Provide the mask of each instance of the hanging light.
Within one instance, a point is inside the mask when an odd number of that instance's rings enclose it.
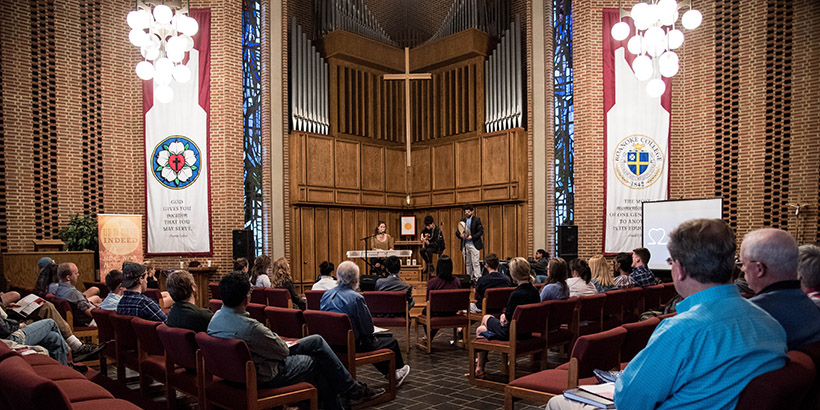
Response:
[[[666,86],[663,80],[658,78],[654,78],[647,83],[646,90],[649,96],[653,98],[657,98],[663,95],[666,89]]]
[[[182,63],[187,55],[193,48],[193,41],[191,37],[197,34],[199,28],[197,21],[187,15],[188,9],[187,5],[172,8],[165,4],[148,3],[144,0],[137,0],[137,9],[128,13],[126,20],[128,25],[132,29],[129,33],[129,40],[132,44],[140,49],[140,53],[145,60],[138,63],[135,70],[139,78],[146,81],[153,80],[156,87],[154,91],[157,101],[164,103],[170,102],[174,95],[173,90],[170,86],[172,82],[185,83],[191,79],[191,71]]]

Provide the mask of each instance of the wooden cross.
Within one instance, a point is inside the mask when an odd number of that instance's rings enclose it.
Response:
[[[402,74],[384,74],[384,80],[404,80],[405,84],[405,112],[406,124],[405,128],[406,146],[406,165],[409,169],[411,165],[411,142],[410,91],[410,80],[428,80],[432,79],[432,73],[410,73],[410,51],[409,47],[405,47],[405,72]]]

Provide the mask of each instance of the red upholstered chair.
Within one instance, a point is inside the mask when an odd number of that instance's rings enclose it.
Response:
[[[396,328],[400,327],[404,329],[406,337],[406,347],[408,354],[410,350],[410,323],[409,310],[406,292],[398,291],[371,291],[362,293],[366,303],[373,317],[372,319],[375,326],[390,328]],[[378,315],[390,316],[392,317],[377,317]]]
[[[290,293],[287,289],[273,288],[264,288],[265,293],[267,302],[265,303],[269,306],[272,306],[286,308],[293,308],[292,301]]]
[[[246,310],[249,314],[251,318],[255,319],[264,325],[265,325],[267,319],[264,312],[266,305],[262,304],[253,303],[249,303],[246,308]]]
[[[546,403],[553,396],[562,394],[564,390],[575,388],[580,384],[597,384],[592,370],[597,369],[611,370],[619,368],[619,351],[627,332],[621,326],[613,329],[598,333],[579,337],[572,350],[570,362],[553,369],[546,370],[516,379],[505,388],[505,409],[512,410],[514,399],[518,398]]]
[[[161,322],[146,320],[135,316],[130,323],[133,328],[138,340],[138,350],[140,389],[143,394],[147,394],[147,389],[150,384],[149,377],[164,384],[166,380],[165,361],[165,350],[156,330]]]
[[[162,302],[161,303],[162,297],[161,292],[159,289],[147,288],[142,294],[150,298],[156,302],[160,307],[163,307]]]
[[[577,318],[573,321],[577,324],[573,332],[577,337],[582,335],[600,332],[602,331],[603,317],[603,309],[607,296],[605,293],[579,297],[575,307]]]
[[[99,343],[104,343],[105,347],[99,354],[99,360],[100,372],[103,374],[107,374],[107,360],[108,358],[116,360],[116,355],[115,336],[113,324],[110,317],[115,311],[99,309],[100,308],[92,309],[92,316],[93,316],[98,328],[98,337]]]
[[[320,310],[320,306],[321,298],[326,291],[324,290],[306,290],[305,293],[307,305],[307,309],[314,310]]]
[[[644,312],[643,299],[643,288],[639,287],[635,287],[627,289],[627,294],[624,301],[622,323],[629,323],[639,321],[639,315]]]
[[[276,334],[284,339],[289,339],[293,340],[302,338],[305,334],[305,321],[302,310],[268,306],[263,310],[268,322],[268,327]]]
[[[515,287],[506,287],[502,288],[494,288],[486,289],[482,303],[482,312],[478,314],[474,313],[470,313],[470,320],[481,321],[485,315],[492,315],[495,317],[499,317],[507,305],[510,295],[515,289]]]
[[[138,342],[137,336],[130,322],[136,317],[114,313],[109,316],[114,329],[115,337],[115,347],[117,366],[117,380],[124,384],[126,383],[125,376],[125,368],[127,367],[135,371],[139,372]]]
[[[502,354],[501,364],[503,373],[507,374],[510,382],[514,381],[516,374],[516,360],[518,356],[533,353],[541,353],[541,369],[546,365],[546,341],[543,337],[546,329],[550,306],[547,301],[538,303],[518,306],[510,319],[510,336],[509,341],[491,340],[484,338],[478,338],[469,343],[469,353],[468,358],[470,370],[470,382],[477,385],[494,388],[503,388],[506,384],[487,379],[476,379],[475,374],[476,365],[474,357],[476,351],[498,352]]]
[[[210,293],[210,298],[213,299],[221,300],[221,294],[219,288],[219,283],[213,282],[208,283],[208,285]]]
[[[222,301],[219,299],[210,299],[208,305],[209,309],[212,313],[216,313],[222,306]]]
[[[660,321],[658,318],[654,317],[644,321],[625,324],[621,326],[628,332],[626,338],[622,346],[620,354],[622,362],[626,363],[632,360],[637,353],[641,351],[646,345],[655,329]]]
[[[176,409],[176,389],[197,398],[200,409],[205,409],[204,397],[201,393],[200,382],[198,375],[200,371],[197,367],[197,353],[199,349],[195,339],[196,332],[187,329],[173,328],[161,323],[156,330],[166,352],[165,361],[167,396],[168,409]]]
[[[793,409],[809,409],[801,406],[801,404],[814,382],[816,375],[816,369],[811,357],[800,351],[788,351],[790,361],[785,367],[759,375],[750,381],[741,393],[736,408],[738,410],[770,410]]]
[[[604,331],[621,325],[623,317],[623,308],[627,294],[627,289],[619,289],[606,292],[606,299],[603,308],[604,322],[602,327]]]
[[[369,364],[384,362],[389,362],[388,380],[389,380],[388,392],[367,403],[363,403],[361,407],[365,407],[392,400],[395,398],[397,388],[395,374],[395,355],[390,349],[382,349],[370,352],[357,353],[355,337],[351,322],[347,315],[342,313],[311,310],[307,310],[303,312],[309,334],[320,334],[332,348],[341,361],[347,368],[352,377],[356,378],[356,371],[357,367]]]
[[[251,291],[251,296],[250,303],[255,303],[264,305],[268,305],[267,296],[264,290],[267,288],[262,288],[254,287]]]
[[[433,290],[429,292],[425,313],[417,318],[415,331],[417,341],[419,338],[419,325],[424,326],[428,335],[426,345],[417,342],[417,346],[426,350],[427,354],[431,353],[432,337],[429,337],[432,329],[453,328],[454,340],[457,340],[456,331],[459,327],[463,328],[465,336],[469,333],[470,326],[469,315],[462,312],[469,312],[470,306],[470,289],[446,289],[441,290]],[[464,337],[465,345],[469,343],[470,337]]]
[[[660,284],[643,288],[644,300],[644,307],[643,311],[654,310],[662,310],[663,305],[665,302],[662,298],[664,291],[664,285]]]
[[[100,290],[99,297],[104,300],[109,292],[107,287],[103,281],[84,281],[83,284],[86,290],[92,287],[96,287]]]
[[[670,301],[673,298],[678,295],[673,282],[668,282],[663,284],[664,288],[661,297],[661,304],[664,305]]]
[[[811,357],[814,363],[817,374],[813,385],[805,399],[801,408],[808,409],[813,409],[820,408],[820,369],[820,345],[820,341],[809,345],[800,347],[799,350]]]
[[[91,342],[95,344],[98,343],[98,329],[94,326],[75,326],[74,319],[74,313],[69,302],[63,299],[55,297],[53,294],[47,293],[45,299],[52,303],[67,323],[71,329],[73,334],[78,338],[90,338]]]
[[[216,338],[201,332],[195,338],[200,349],[199,364],[202,373],[204,400],[208,409],[214,404],[224,408],[247,410],[269,408],[306,401],[310,401],[310,408],[314,410],[318,409],[317,390],[308,383],[299,383],[285,387],[257,389],[257,373],[246,343],[238,339]]]
[[[558,346],[570,346],[576,337],[573,331],[578,326],[573,323],[578,318],[575,314],[575,308],[578,297],[572,297],[564,300],[551,300],[546,302],[549,306],[549,314],[547,322],[548,326],[547,343],[547,348]]]
[[[676,312],[672,312],[674,313],[670,313],[657,316],[658,319],[661,320],[672,317],[676,315]]]

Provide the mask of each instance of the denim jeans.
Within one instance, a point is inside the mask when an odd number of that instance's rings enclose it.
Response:
[[[50,356],[65,366],[67,362],[68,347],[60,332],[60,330],[56,323],[51,319],[44,319],[28,325],[21,329],[26,339],[22,340],[13,334],[9,339],[18,343],[29,345],[38,345],[47,349]]]
[[[325,409],[333,410],[343,408],[339,395],[349,390],[355,386],[356,382],[324,339],[318,335],[312,335],[301,339],[294,346],[290,347],[290,355],[284,359],[284,364],[274,379],[260,387],[279,387],[291,385],[300,382],[307,382],[312,384],[317,388],[320,401],[324,404]]]

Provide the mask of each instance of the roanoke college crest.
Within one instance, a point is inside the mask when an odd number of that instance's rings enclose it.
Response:
[[[153,174],[158,182],[171,189],[183,189],[194,183],[200,174],[200,151],[194,142],[187,138],[179,135],[175,135],[166,139],[157,145],[153,151],[152,162]]]
[[[644,135],[630,135],[622,140],[617,146],[612,157],[614,171],[620,182],[632,189],[644,189],[654,184],[662,173],[664,162],[664,157],[663,153],[654,140]]]

